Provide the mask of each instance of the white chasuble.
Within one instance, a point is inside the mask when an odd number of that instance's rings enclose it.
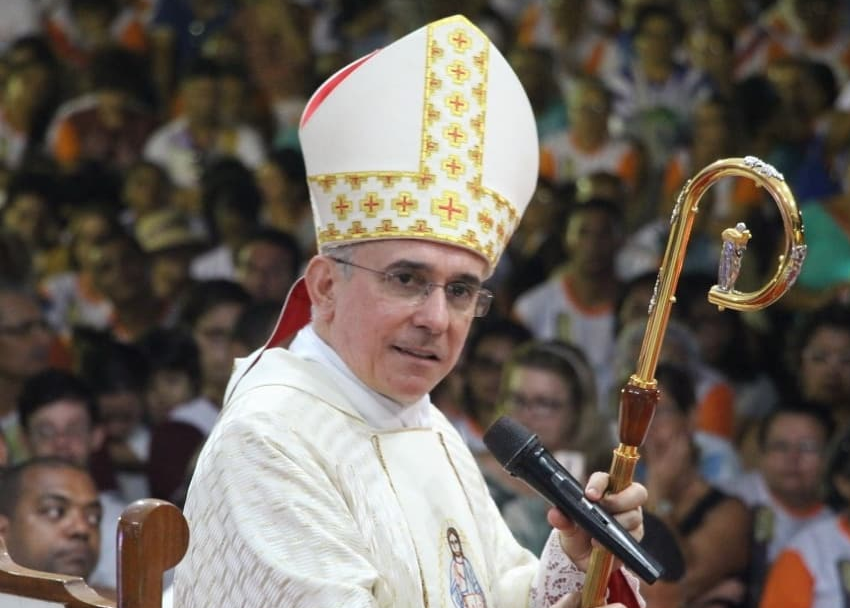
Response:
[[[456,431],[441,413],[431,406],[429,428],[376,429],[365,421],[352,401],[354,395],[331,369],[318,362],[306,360],[279,348],[267,351],[234,388],[199,457],[184,509],[190,528],[189,548],[175,575],[175,605],[184,608],[242,607],[247,608],[507,608],[546,607],[567,591],[579,588],[583,578],[565,558],[554,533],[543,564],[516,542],[499,513],[474,458]]]
[[[424,583],[425,605],[447,608],[485,608],[494,604],[488,597],[491,584],[485,562],[480,554],[483,546],[468,497],[464,490],[441,434],[425,429],[382,433],[375,436],[374,442],[394,493],[411,529],[422,579]],[[423,495],[434,498],[424,502]]]

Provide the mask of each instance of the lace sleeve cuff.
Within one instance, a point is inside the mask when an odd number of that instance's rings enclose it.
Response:
[[[585,580],[585,575],[566,555],[561,548],[559,532],[553,529],[541,555],[538,573],[535,583],[531,591],[530,608],[549,608],[565,595],[569,593],[581,591]],[[640,607],[645,608],[645,602],[639,593],[639,579],[632,573],[621,566],[620,570]]]

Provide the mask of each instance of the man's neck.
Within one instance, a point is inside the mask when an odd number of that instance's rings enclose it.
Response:
[[[0,375],[0,419],[3,419],[16,409],[17,405],[17,400],[23,384],[20,380]]]
[[[566,277],[571,291],[581,304],[590,307],[615,301],[617,290],[617,284],[614,274],[613,268],[608,272],[593,276],[588,276],[580,272],[575,267],[568,267],[566,271]]]

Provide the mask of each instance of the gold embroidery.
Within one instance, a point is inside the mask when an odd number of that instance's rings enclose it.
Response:
[[[392,205],[399,216],[405,217],[410,216],[411,210],[415,210],[419,207],[417,201],[407,192],[401,192],[398,197],[392,200]]]
[[[360,207],[361,211],[365,212],[368,218],[376,217],[376,211],[383,209],[383,199],[380,198],[376,192],[369,192],[364,199],[360,200]]]
[[[467,207],[461,204],[459,195],[455,192],[445,191],[442,197],[434,199],[431,206],[431,211],[440,217],[442,226],[453,227],[457,227],[457,222],[467,220]]]
[[[463,53],[471,46],[471,40],[467,37],[466,32],[462,29],[459,28],[453,31],[449,39],[450,44],[453,46],[456,52]]]
[[[450,110],[453,115],[458,116],[462,116],[469,108],[469,103],[460,93],[456,92],[447,98],[445,104]]]
[[[459,123],[451,123],[448,127],[443,130],[443,135],[446,140],[448,140],[450,145],[454,147],[461,147],[468,139],[467,135]]]
[[[457,179],[459,175],[465,172],[465,168],[463,164],[460,163],[458,157],[454,155],[451,155],[443,161],[441,165],[442,169],[453,179]]]
[[[447,73],[451,76],[452,80],[455,84],[460,85],[470,78],[470,72],[464,63],[458,60],[454,60],[446,69]]]
[[[339,194],[336,198],[332,209],[339,220],[343,221],[347,219],[349,213],[353,208],[351,203],[344,194]]]

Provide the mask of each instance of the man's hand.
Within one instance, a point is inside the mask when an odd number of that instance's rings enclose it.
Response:
[[[591,475],[585,490],[585,496],[592,502],[598,502],[602,508],[612,515],[622,526],[639,541],[643,535],[643,520],[641,507],[647,500],[647,491],[641,484],[633,483],[619,493],[603,495],[608,485],[609,477],[608,473],[596,472]],[[592,546],[598,545],[595,541],[591,542],[591,537],[568,517],[553,507],[548,511],[547,518],[552,526],[560,531],[561,545],[565,553],[582,572],[587,570]],[[565,608],[571,604],[559,604],[557,608]]]

